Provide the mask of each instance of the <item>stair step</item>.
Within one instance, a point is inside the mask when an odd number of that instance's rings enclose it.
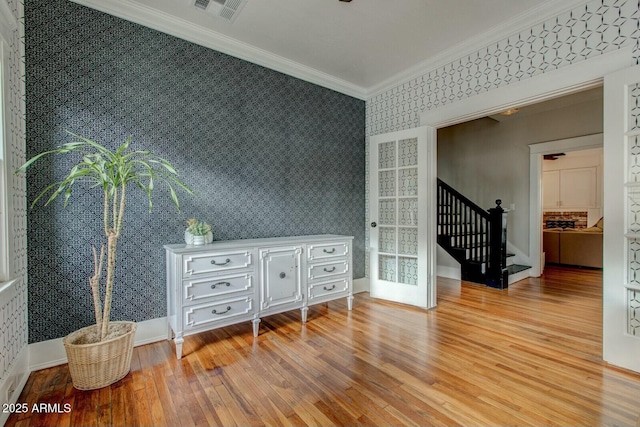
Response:
[[[530,266],[515,264],[514,264],[505,268],[506,271],[511,275],[511,274],[515,274],[519,272],[524,271],[531,268]]]
[[[514,283],[529,277],[528,271],[531,267],[530,266],[520,265],[514,264],[507,267],[506,270],[508,273],[508,284],[510,285]]]
[[[506,266],[508,267],[512,265],[514,265],[514,260],[515,254],[509,253],[507,253],[506,256]]]

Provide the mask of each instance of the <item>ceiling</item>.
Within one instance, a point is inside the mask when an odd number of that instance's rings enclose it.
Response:
[[[72,0],[77,2],[151,27],[362,99],[401,82],[433,65],[443,65],[448,61],[534,25],[584,2],[584,0],[353,0],[349,2],[334,0],[248,0],[231,22],[196,8],[193,0]]]
[[[515,113],[510,115],[496,114],[488,116],[489,118],[499,122],[507,122],[513,120],[518,120],[526,116],[562,109],[571,109],[579,104],[602,105],[603,101],[603,86],[580,91],[528,105],[517,108]]]

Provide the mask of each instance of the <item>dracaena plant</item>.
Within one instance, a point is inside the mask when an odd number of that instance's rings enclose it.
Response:
[[[180,188],[190,194],[194,194],[178,177],[177,172],[169,162],[145,150],[130,150],[132,137],[128,137],[122,145],[113,151],[94,141],[67,131],[75,140],[53,149],[36,155],[19,168],[16,173],[24,172],[33,164],[43,157],[50,155],[76,155],[79,160],[73,165],[65,178],[49,185],[34,199],[31,208],[42,198],[49,194],[45,207],[62,194],[66,206],[76,183],[88,183],[90,188],[94,188],[102,192],[104,232],[107,240],[106,251],[106,272],[104,302],[100,299],[105,246],[101,244],[99,255],[92,244],[92,250],[94,265],[93,275],[89,278],[92,294],[99,340],[103,340],[108,334],[116,259],[117,243],[122,231],[125,211],[127,188],[132,184],[138,186],[146,193],[150,211],[153,207],[152,194],[156,182],[161,182],[167,185],[173,202],[179,211],[180,206],[175,188]]]

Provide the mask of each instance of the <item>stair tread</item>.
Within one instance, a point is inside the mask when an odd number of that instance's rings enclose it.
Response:
[[[531,266],[522,265],[516,264],[514,264],[509,266],[504,269],[509,274],[514,274],[531,268]]]

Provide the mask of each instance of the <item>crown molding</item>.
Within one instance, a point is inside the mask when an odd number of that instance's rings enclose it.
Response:
[[[358,86],[320,71],[231,38],[222,34],[130,0],[69,0],[74,2],[130,21],[227,54],[339,92],[359,99],[366,100],[418,77],[429,71],[443,66],[501,40],[537,25],[549,19],[567,12],[579,6],[587,4],[590,0],[548,0],[540,5],[477,36],[456,45],[393,76],[377,85],[367,88]],[[6,0],[0,0],[0,4]]]
[[[366,99],[366,89],[320,71],[231,38],[220,33],[203,27],[174,16],[131,1],[121,0],[69,0],[76,3],[168,34],[265,67],[362,100]]]
[[[430,71],[446,65],[458,59],[473,53],[492,44],[542,23],[549,19],[568,12],[581,5],[587,4],[590,0],[547,0],[546,2],[499,25],[486,32],[482,33],[454,46],[403,71],[378,84],[367,89],[366,100],[370,99],[393,88],[423,75]]]

